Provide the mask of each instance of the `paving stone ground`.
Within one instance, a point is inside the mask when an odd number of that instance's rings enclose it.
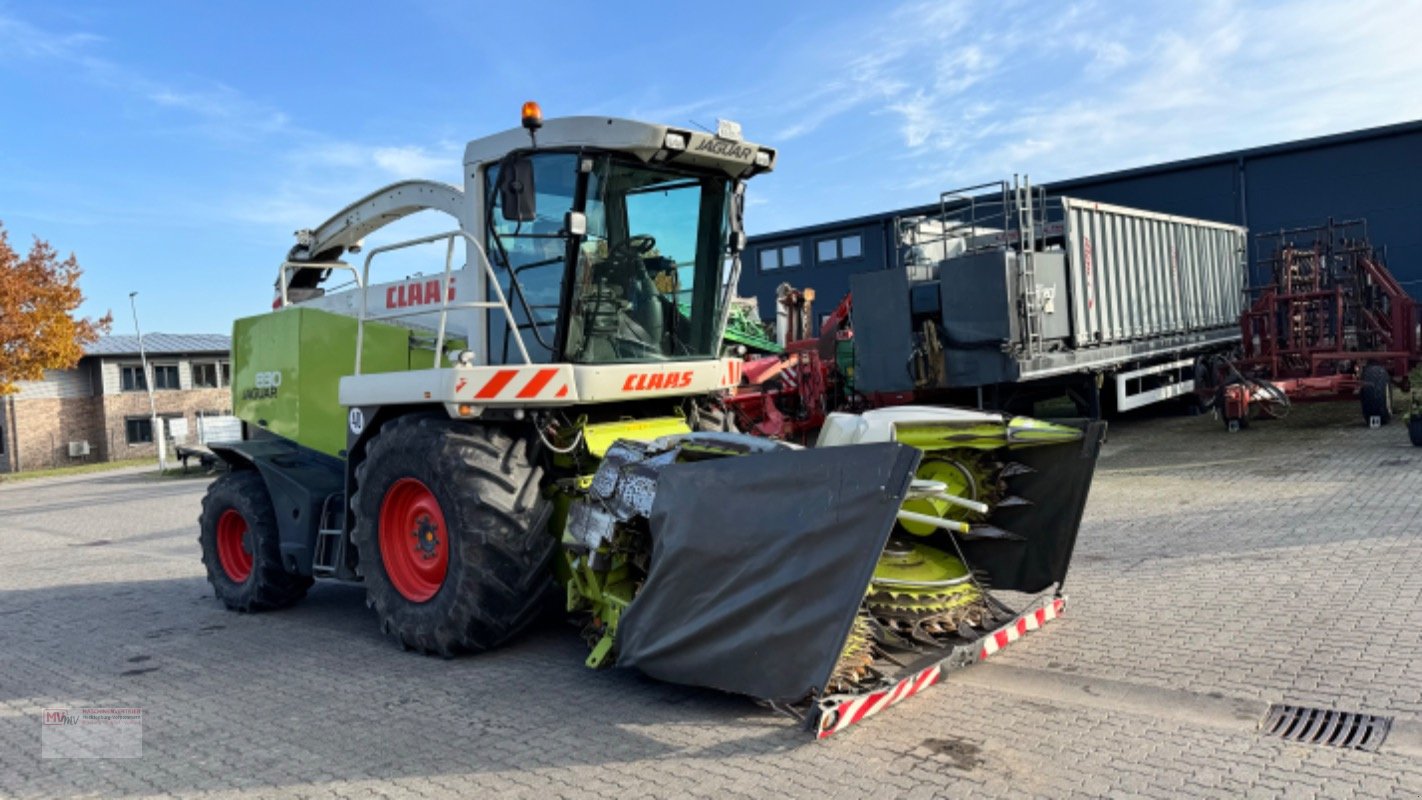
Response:
[[[1291,418],[1231,435],[1205,418],[1166,417],[1117,423],[1103,455],[1067,585],[1070,604],[1066,617],[925,694],[823,743],[741,698],[654,682],[629,671],[586,671],[575,631],[551,623],[497,653],[442,661],[402,652],[379,633],[358,586],[320,585],[294,610],[266,615],[229,614],[211,597],[198,560],[195,519],[205,480],[161,480],[136,472],[0,486],[0,797],[437,797],[939,797],[951,794],[1012,797],[1422,797],[1422,758],[1387,744],[1375,754],[1292,744],[1261,737],[1248,719],[1210,717],[1209,704],[1291,702],[1395,715],[1403,726],[1422,720],[1422,451],[1410,447],[1399,425],[1368,431],[1351,404],[1297,409]],[[41,759],[41,711],[48,706],[137,705],[145,709],[144,756],[130,761]]]

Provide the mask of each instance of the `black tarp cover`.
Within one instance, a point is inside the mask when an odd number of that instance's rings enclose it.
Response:
[[[1004,458],[1028,466],[1033,472],[1008,479],[1009,493],[1030,501],[1028,505],[1000,507],[987,520],[993,525],[1024,537],[1022,541],[984,540],[962,542],[963,556],[972,569],[985,576],[989,588],[1034,593],[1065,581],[1106,428],[1106,422],[1052,420],[1057,423],[1083,428],[1084,436],[1079,442],[1033,447],[1012,446]]]
[[[660,474],[650,522],[652,553],[647,579],[619,622],[617,662],[663,681],[710,687],[778,702],[795,702],[824,687],[839,655],[920,458],[919,451],[895,442],[809,450],[794,450],[673,465]]]

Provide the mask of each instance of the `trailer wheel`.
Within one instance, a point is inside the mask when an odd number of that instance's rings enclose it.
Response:
[[[1383,426],[1391,421],[1393,409],[1390,375],[1382,365],[1372,364],[1364,368],[1361,375],[1361,385],[1359,393],[1363,418],[1366,423],[1370,424],[1375,416]]]
[[[353,541],[359,552],[359,570],[366,584],[368,605],[375,609],[383,628],[405,647],[445,656],[497,647],[534,621],[550,596],[555,539],[546,528],[552,505],[540,492],[542,469],[534,464],[527,442],[497,427],[476,425],[430,416],[406,416],[389,423],[372,438],[355,473]]]
[[[287,607],[301,599],[313,582],[312,577],[288,573],[282,564],[279,534],[275,514],[267,488],[259,473],[249,468],[226,473],[210,484],[202,506],[199,541],[209,583],[213,586],[215,595],[230,609],[243,612],[267,611]]]

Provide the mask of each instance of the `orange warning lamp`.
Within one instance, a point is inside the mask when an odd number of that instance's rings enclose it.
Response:
[[[521,114],[522,122],[522,126],[530,130],[535,130],[542,127],[543,121],[541,108],[537,102],[529,100],[523,104]]]

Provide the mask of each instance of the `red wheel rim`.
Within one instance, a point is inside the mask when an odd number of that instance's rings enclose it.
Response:
[[[379,546],[385,571],[395,589],[406,599],[418,603],[426,602],[435,595],[443,584],[447,572],[449,546],[447,528],[439,503],[425,484],[414,478],[402,478],[392,485],[383,499],[379,520]]]
[[[229,579],[237,583],[243,583],[251,573],[253,565],[252,549],[248,535],[249,528],[243,516],[236,509],[226,509],[218,519],[216,540],[218,556],[221,568]]]

